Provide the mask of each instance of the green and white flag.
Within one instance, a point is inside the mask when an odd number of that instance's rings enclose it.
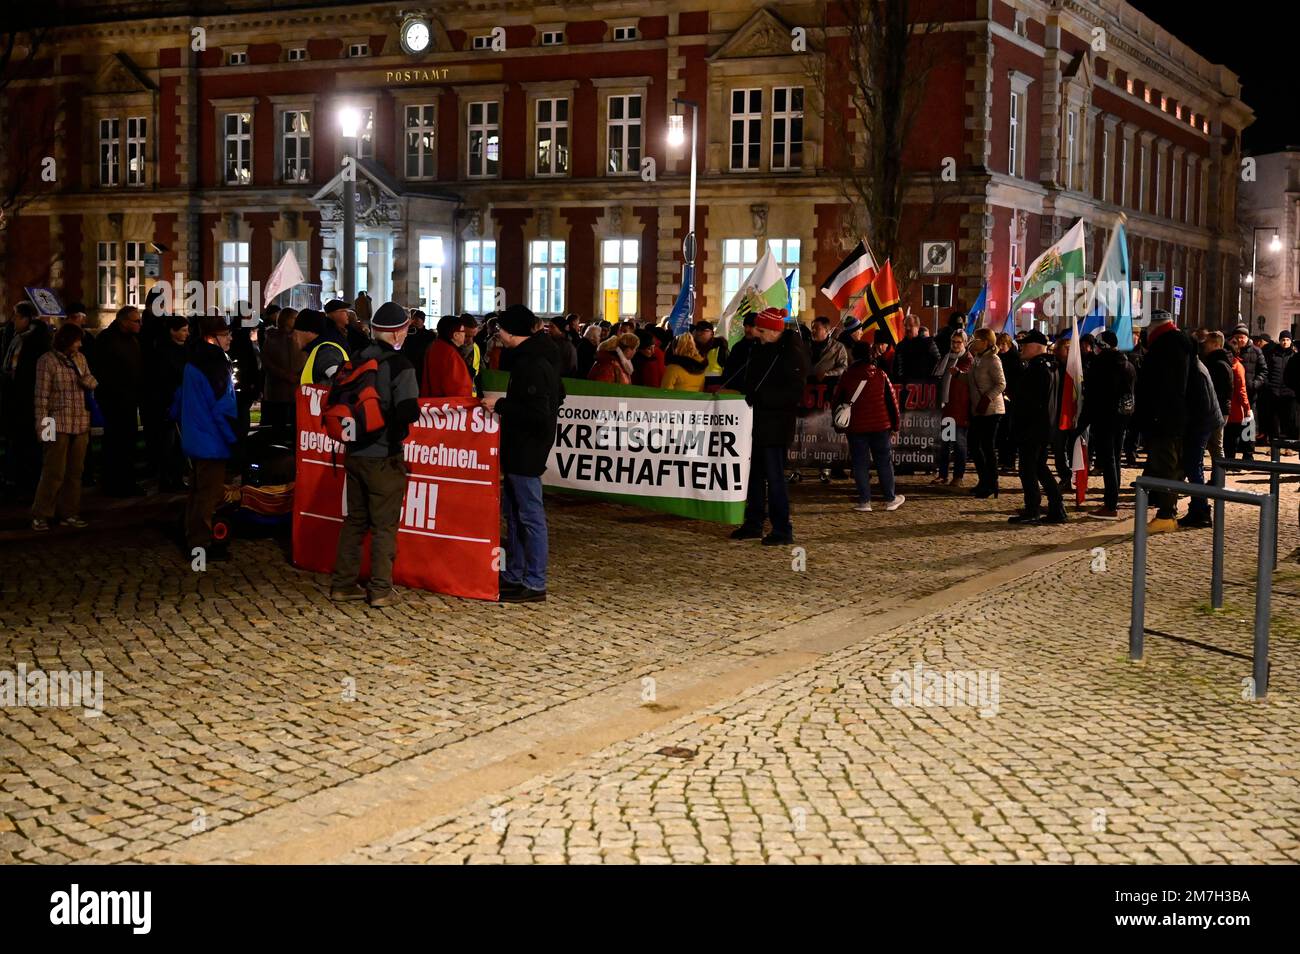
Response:
[[[1029,266],[1022,289],[1012,302],[1012,314],[1016,313],[1025,302],[1034,300],[1048,292],[1053,282],[1063,286],[1071,276],[1077,281],[1085,275],[1085,256],[1084,220],[1080,219],[1060,240],[1045,251]]]
[[[720,319],[720,332],[732,346],[743,336],[743,317],[752,310],[760,310],[765,307],[786,308],[789,303],[789,292],[782,269],[773,256],[769,245],[727,305]]]

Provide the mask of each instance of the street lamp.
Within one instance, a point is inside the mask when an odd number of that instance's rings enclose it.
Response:
[[[1267,250],[1275,254],[1281,251],[1282,246],[1277,229],[1273,227],[1265,226],[1252,228],[1252,267],[1245,279],[1245,283],[1249,286],[1250,294],[1250,304],[1249,308],[1250,316],[1254,316],[1254,298],[1256,281],[1257,261],[1257,234],[1261,231],[1273,230],[1273,236]]]
[[[343,280],[339,284],[344,299],[350,303],[355,299],[357,291],[354,287],[356,267],[355,259],[356,249],[356,213],[355,190],[357,139],[361,124],[361,112],[354,107],[344,107],[339,112],[340,129],[343,137],[345,172],[342,183],[343,191]]]
[[[677,149],[684,143],[684,118],[679,111],[682,106],[691,109],[691,153],[689,189],[688,224],[687,234],[683,244],[683,257],[688,268],[691,282],[695,282],[694,267],[696,251],[695,218],[697,171],[697,152],[698,102],[676,96],[673,101],[676,108],[674,115],[669,116],[668,133],[668,144]],[[692,292],[689,296],[692,312],[694,305],[694,296]]]

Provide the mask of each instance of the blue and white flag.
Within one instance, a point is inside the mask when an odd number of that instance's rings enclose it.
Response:
[[[682,285],[669,317],[669,324],[674,336],[684,333],[690,329],[693,322],[694,300],[693,277],[693,265],[688,264],[684,267]]]
[[[969,338],[979,326],[979,321],[986,308],[988,286],[986,282],[982,287],[974,303],[967,314],[966,333]]]
[[[1112,232],[1098,274],[1093,311],[1106,316],[1108,325],[1118,339],[1118,350],[1130,351],[1134,348],[1131,281],[1126,232],[1122,216],[1120,221]]]
[[[785,281],[787,293],[787,302],[786,306],[787,316],[787,323],[797,323],[798,319],[793,298],[793,287],[792,282],[798,269],[792,269],[785,277]]]

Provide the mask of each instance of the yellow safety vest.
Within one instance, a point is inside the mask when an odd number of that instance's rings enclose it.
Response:
[[[480,368],[481,354],[480,347],[474,342],[472,352],[472,358],[473,376],[477,378]]]
[[[718,358],[722,351],[721,347],[709,348],[706,356],[707,360],[706,376],[711,377],[720,376],[723,372],[724,368],[718,363]]]
[[[308,358],[300,377],[300,384],[308,385],[314,383],[312,376],[317,352],[323,347],[327,346],[336,348],[342,356],[343,361],[348,360],[348,356],[343,347],[332,341],[326,340],[316,345],[309,353]]]

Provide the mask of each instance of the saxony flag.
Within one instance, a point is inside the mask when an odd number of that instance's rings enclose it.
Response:
[[[1081,218],[1060,240],[1041,254],[1030,266],[1022,288],[1012,303],[1012,313],[1017,313],[1023,303],[1038,298],[1047,292],[1049,283],[1065,285],[1067,276],[1072,275],[1077,279],[1083,277],[1085,270],[1085,249],[1084,224]]]
[[[742,320],[747,310],[760,310],[764,307],[786,308],[789,303],[789,292],[783,271],[768,247],[735,293],[720,317],[722,334],[732,346],[744,335]],[[763,305],[756,307],[755,296],[762,301]]]
[[[903,338],[903,316],[896,284],[892,271],[891,263],[888,259],[877,273],[865,292],[853,306],[852,313],[868,329],[875,327],[889,337],[891,343],[898,344]]]

